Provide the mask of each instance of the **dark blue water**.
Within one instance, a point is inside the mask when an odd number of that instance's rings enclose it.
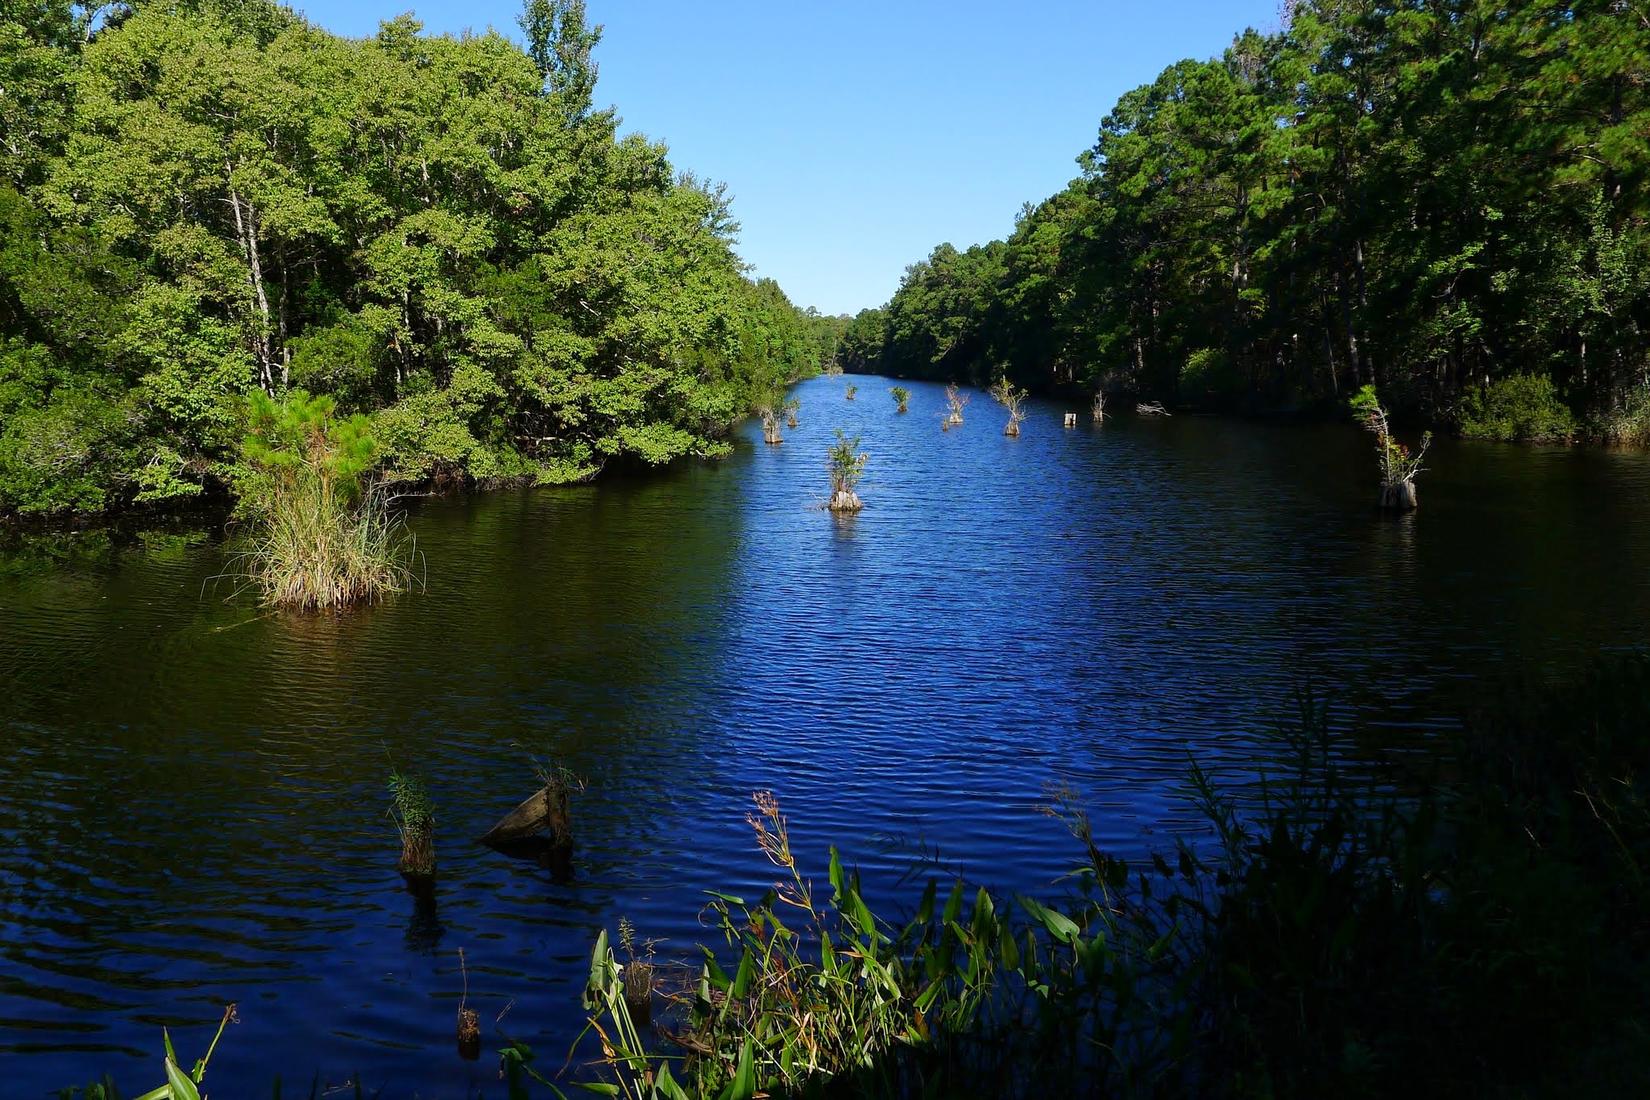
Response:
[[[0,1093],[29,1097],[109,1071],[130,1094],[160,1084],[160,1027],[170,1026],[185,1060],[197,1056],[226,1000],[242,1006],[207,1079],[219,1097],[267,1096],[270,1081],[362,1080],[395,1096],[497,1095],[496,1065],[459,1061],[452,1044],[462,947],[490,1050],[502,1032],[534,1042],[557,1067],[583,1019],[577,1000],[593,937],[625,915],[667,955],[691,956],[704,889],[758,890],[769,878],[743,818],[752,789],[773,788],[822,880],[825,844],[839,843],[886,902],[916,852],[934,849],[972,879],[1014,890],[1047,889],[1078,853],[1042,808],[1058,783],[1089,803],[1101,840],[1128,856],[1201,829],[1183,796],[1189,754],[1238,782],[1274,758],[1268,734],[1298,684],[1334,685],[1345,723],[1369,726],[1349,750],[1373,774],[1391,754],[1421,752],[1457,684],[1525,663],[1561,666],[1642,638],[1650,599],[1650,460],[1642,455],[1486,446],[1440,447],[1421,483],[1421,513],[1397,520],[1374,513],[1370,440],[1350,427],[1276,427],[1183,417],[1061,428],[1062,405],[1035,403],[1020,439],[1002,437],[1003,414],[977,393],[961,430],[939,431],[940,390],[917,384],[909,415],[897,416],[884,380],[859,378],[856,403],[827,378],[800,386],[802,427],[766,447],[752,425],[730,460],[593,486],[421,502],[410,521],[427,564],[429,590],[342,618],[272,615],[212,584],[226,553],[214,539],[12,551],[0,562]],[[575,806],[579,850],[571,878],[470,842],[532,789],[531,753],[556,755],[590,782]],[[439,807],[439,883],[433,906],[417,903],[398,878],[383,785],[391,762],[426,774]],[[825,513],[825,446],[841,425],[872,455],[858,517]]]

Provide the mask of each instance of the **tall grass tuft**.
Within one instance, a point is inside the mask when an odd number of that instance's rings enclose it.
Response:
[[[435,815],[433,802],[422,779],[417,776],[392,769],[388,783],[391,801],[388,813],[397,828],[401,842],[401,852],[397,868],[405,875],[416,877],[430,877],[436,870],[434,842]]]
[[[243,446],[242,510],[251,523],[247,549],[239,555],[240,571],[260,588],[267,604],[309,610],[333,610],[411,588],[418,580],[413,568],[417,553],[400,517],[392,513],[386,491],[367,482],[379,448],[361,415],[338,419],[332,398],[293,390],[278,401],[256,390],[249,398],[250,429]]]

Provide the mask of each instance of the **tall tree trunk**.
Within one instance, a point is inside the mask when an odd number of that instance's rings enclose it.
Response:
[[[242,199],[231,184],[229,192],[237,233],[249,266],[249,270],[260,321],[260,328],[253,346],[259,372],[259,384],[271,396],[275,392],[272,355],[270,345],[270,308],[265,288],[256,237],[257,229],[254,209]],[[226,176],[232,174],[232,166],[225,161]]]

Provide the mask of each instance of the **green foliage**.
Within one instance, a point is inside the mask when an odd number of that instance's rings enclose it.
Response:
[[[1362,385],[1377,383],[1403,413],[1449,410],[1482,386],[1526,375],[1546,378],[1605,434],[1642,378],[1650,347],[1650,161],[1638,139],[1650,119],[1650,34],[1613,4],[1513,5],[1490,10],[1459,3],[1300,0],[1276,34],[1240,33],[1220,59],[1178,62],[1122,97],[1100,122],[1098,141],[1081,156],[1082,176],[1042,203],[1026,207],[1008,238],[962,251],[943,244],[912,266],[888,306],[856,316],[843,340],[845,363],[904,376],[981,383],[1001,371],[1031,390],[1107,388],[1219,407],[1337,407]]]
[[[246,485],[237,468],[245,394],[300,387],[370,419],[388,478],[399,482],[558,483],[589,478],[610,464],[655,464],[726,453],[726,437],[757,394],[833,362],[846,320],[797,309],[771,280],[751,281],[735,253],[727,192],[673,172],[662,146],[618,134],[615,114],[592,109],[600,28],[589,27],[580,0],[534,0],[523,13],[526,52],[498,34],[431,37],[408,15],[359,40],[332,36],[266,0],[232,3],[168,1],[124,9],[87,40],[81,9],[48,4],[0,16],[0,121],[12,125],[0,167],[0,511],[104,511]],[[10,94],[18,87],[40,91],[29,105]]]
[[[869,460],[869,455],[860,451],[861,437],[848,438],[841,429],[837,429],[835,441],[828,450],[828,459],[833,497],[844,493],[852,495],[863,475]]]
[[[906,413],[911,395],[909,388],[901,386],[890,387],[890,392],[894,399],[899,413]]]
[[[1463,395],[1459,411],[1460,431],[1464,438],[1540,443],[1567,442],[1576,432],[1575,417],[1559,397],[1550,376],[1524,374],[1504,378]]]

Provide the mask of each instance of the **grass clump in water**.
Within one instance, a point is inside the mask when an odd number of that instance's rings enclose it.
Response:
[[[901,386],[895,386],[890,389],[891,394],[896,402],[897,407],[896,412],[902,414],[907,413],[911,392],[908,388]]]
[[[388,783],[391,801],[388,813],[397,828],[401,842],[401,852],[397,867],[403,875],[425,878],[433,876],[436,867],[434,841],[435,814],[433,802],[421,777],[392,769]]]
[[[278,400],[256,390],[249,398],[249,431],[241,449],[245,467],[241,509],[251,523],[250,547],[240,557],[243,572],[259,587],[268,604],[308,610],[332,610],[405,590],[416,581],[411,565],[416,552],[400,518],[391,514],[385,493],[367,481],[379,450],[364,416],[337,417],[333,398],[294,389]]]

